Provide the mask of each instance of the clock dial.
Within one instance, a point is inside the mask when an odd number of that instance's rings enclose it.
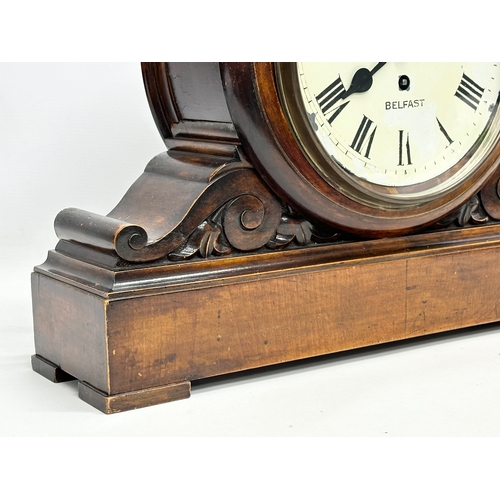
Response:
[[[393,203],[413,203],[441,195],[468,177],[482,161],[497,140],[500,127],[498,112],[498,100],[500,89],[500,67],[493,63],[310,63],[295,64],[291,74],[296,92],[293,100],[285,91],[286,110],[299,142],[315,167],[327,181],[334,185],[346,184],[355,187],[354,191],[379,200],[386,199]]]
[[[262,63],[223,63],[221,74],[232,119],[246,153],[266,182],[289,206],[321,227],[334,227],[366,237],[384,237],[412,233],[443,219],[462,207],[481,191],[500,168],[500,67],[498,63],[408,63],[386,62],[336,63]]]

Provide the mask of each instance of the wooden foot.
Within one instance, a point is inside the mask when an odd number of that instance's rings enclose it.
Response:
[[[79,397],[84,401],[106,414],[116,413],[120,412],[188,398],[190,397],[191,389],[191,383],[188,381],[142,390],[114,395],[108,395],[104,393],[84,382],[79,382]]]
[[[31,358],[31,362],[33,370],[46,378],[51,381],[55,383],[70,381],[75,379],[74,377],[63,370],[58,366],[51,362],[40,356],[35,354]]]

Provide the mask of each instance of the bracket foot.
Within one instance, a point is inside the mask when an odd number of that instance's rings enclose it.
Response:
[[[40,356],[35,354],[31,358],[32,369],[44,377],[51,381],[55,383],[70,381],[76,379],[74,377],[63,370],[58,366],[51,362]]]
[[[88,384],[80,381],[79,384],[79,398],[106,414],[110,414],[164,403],[189,398],[191,393],[191,383],[187,381],[131,392],[113,395],[108,395]]]

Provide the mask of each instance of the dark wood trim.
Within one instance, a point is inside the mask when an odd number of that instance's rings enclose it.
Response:
[[[67,251],[64,246],[58,251],[50,251],[46,262],[36,267],[36,272],[108,299],[121,299],[141,295],[156,294],[159,287],[172,292],[180,292],[192,286],[203,287],[276,277],[288,273],[314,269],[320,270],[325,266],[351,266],[361,259],[385,260],[404,259],[416,253],[427,256],[439,255],[445,249],[449,252],[472,246],[476,248],[488,248],[500,245],[500,224],[443,231],[394,238],[312,245],[306,248],[297,247],[279,251],[263,251],[206,259],[194,259],[183,262],[169,261],[121,265],[116,262],[105,265],[97,263],[98,259],[85,258],[83,253],[77,260],[74,256],[81,250],[72,248]]]
[[[148,100],[158,130],[168,148],[172,149],[228,156],[234,156],[236,147],[240,141],[230,117],[224,97],[218,63],[176,63],[156,62],[154,63],[142,63],[142,72]]]

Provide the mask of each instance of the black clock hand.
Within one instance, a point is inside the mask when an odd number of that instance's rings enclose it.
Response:
[[[383,67],[387,62],[379,62],[371,71],[366,68],[362,68],[358,69],[354,75],[350,86],[341,96],[342,99],[344,99],[355,93],[360,93],[368,91],[371,87],[373,82],[373,75]]]

